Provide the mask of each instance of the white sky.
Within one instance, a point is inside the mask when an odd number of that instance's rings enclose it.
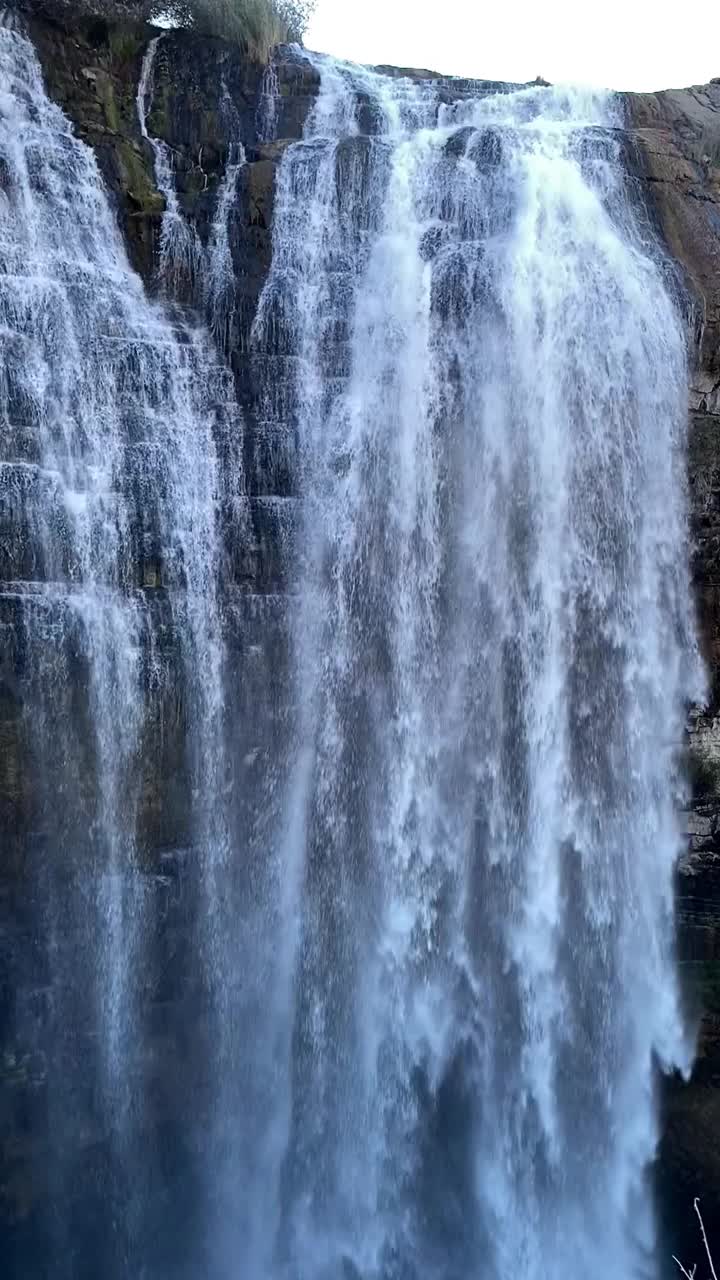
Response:
[[[318,0],[317,10],[305,38],[306,47],[360,62],[425,67],[447,74],[524,81],[540,75],[553,82],[570,80],[619,89],[649,90],[698,84],[720,75],[720,0],[594,0],[592,6],[580,0]]]

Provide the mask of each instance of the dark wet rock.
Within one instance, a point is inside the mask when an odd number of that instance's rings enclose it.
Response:
[[[651,94],[628,95],[626,103],[630,129],[628,153],[648,207],[680,269],[687,298],[691,364],[689,457],[689,489],[693,550],[693,566],[701,644],[709,678],[709,703],[705,710],[689,719],[688,752],[694,802],[685,817],[689,849],[678,874],[678,946],[686,996],[698,1030],[698,1057],[689,1083],[673,1077],[663,1089],[663,1132],[657,1173],[668,1254],[675,1253],[690,1265],[700,1258],[698,1228],[692,1209],[693,1198],[699,1195],[708,1227],[720,1222],[720,865],[720,85],[714,84]]]

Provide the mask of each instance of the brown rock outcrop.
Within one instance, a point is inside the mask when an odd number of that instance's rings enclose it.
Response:
[[[689,1005],[698,1022],[698,1057],[689,1083],[673,1078],[663,1089],[664,1117],[658,1176],[668,1248],[691,1263],[697,1254],[697,1227],[692,1210],[692,1198],[700,1196],[708,1226],[720,1222],[720,859],[720,82],[704,86],[628,96],[627,108],[648,203],[673,258],[680,267],[687,292],[690,351],[690,418],[688,476],[695,585],[701,648],[708,668],[709,705],[691,714],[688,733],[689,765],[693,796],[687,815],[688,854],[681,864],[678,877],[678,932],[680,959]]]

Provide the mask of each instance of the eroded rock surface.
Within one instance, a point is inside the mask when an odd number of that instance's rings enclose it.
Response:
[[[687,815],[688,852],[679,869],[678,884],[680,958],[692,1013],[698,1019],[699,1051],[691,1082],[671,1080],[664,1091],[664,1133],[659,1166],[660,1185],[669,1237],[668,1247],[691,1263],[699,1257],[697,1227],[691,1209],[693,1197],[700,1196],[708,1225],[720,1222],[720,831],[720,82],[704,86],[628,96],[628,112],[648,198],[671,254],[680,267],[687,291],[691,364],[688,476],[693,542],[693,567],[701,645],[708,671],[709,701],[706,710],[692,713],[689,723],[689,764],[694,799]]]

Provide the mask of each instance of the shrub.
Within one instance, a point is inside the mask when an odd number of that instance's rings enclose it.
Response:
[[[156,9],[157,15],[164,10],[179,25],[191,27],[202,34],[213,35],[239,44],[253,57],[260,61],[267,61],[273,48],[278,44],[301,41],[316,0],[183,0],[165,5],[159,0]]]
[[[103,18],[108,21],[121,22],[129,19],[142,22],[162,19],[172,25],[192,28],[201,34],[213,35],[238,44],[252,57],[262,62],[267,61],[273,48],[282,43],[301,42],[316,0],[9,0],[12,7],[67,22],[80,18]]]
[[[10,0],[6,5],[9,9],[51,19],[68,25],[75,21],[81,21],[91,19],[102,19],[112,22],[146,22],[157,7],[152,0]]]

